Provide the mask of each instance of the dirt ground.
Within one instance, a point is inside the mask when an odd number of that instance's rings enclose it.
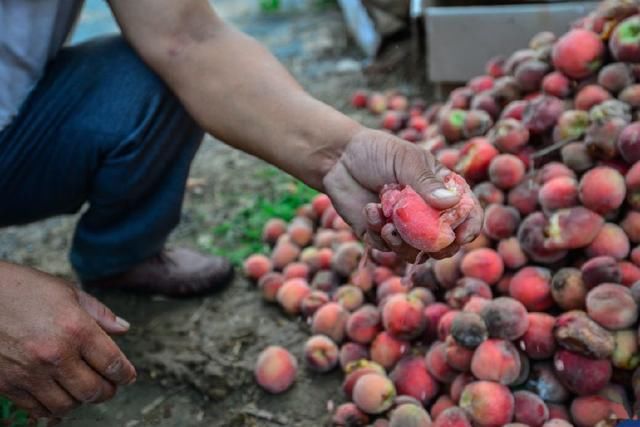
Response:
[[[63,422],[62,426],[285,426],[306,427],[327,425],[327,402],[341,402],[340,373],[318,376],[301,368],[296,386],[285,395],[271,396],[258,389],[251,378],[256,354],[269,344],[279,344],[291,349],[300,361],[302,344],[307,336],[307,327],[301,320],[285,318],[277,308],[264,304],[251,284],[239,277],[222,293],[206,298],[187,300],[177,300],[112,293],[98,294],[99,298],[133,325],[130,333],[118,341],[140,372],[137,383],[123,390],[111,402],[81,409]],[[312,94],[346,112],[348,94],[355,88],[365,85],[360,52],[349,43],[339,10],[332,8],[289,16],[260,14],[255,9],[256,0],[222,0],[214,3],[223,16],[267,45],[286,65]],[[279,187],[264,181],[279,177],[256,179],[256,173],[267,166],[263,163],[207,137],[193,165],[191,176],[205,180],[202,192],[187,194],[181,224],[171,237],[170,243],[206,250],[216,245],[211,239],[213,227],[232,216],[256,195],[272,197]],[[66,257],[76,216],[51,219],[27,226],[0,230],[0,257],[33,266],[57,275],[73,278]],[[378,82],[379,87],[399,86],[399,77],[391,72]]]

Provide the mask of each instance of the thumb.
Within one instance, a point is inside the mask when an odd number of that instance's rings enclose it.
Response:
[[[107,307],[95,298],[83,291],[78,290],[78,299],[79,303],[84,309],[100,326],[104,331],[110,334],[125,334],[129,329],[129,322],[117,316]]]
[[[416,174],[412,180],[411,185],[417,193],[421,195],[427,202],[431,206],[438,209],[446,209],[455,205],[460,201],[460,197],[456,192],[446,188],[441,177],[451,172],[445,168],[441,168],[435,173],[429,168],[423,167],[422,172]]]

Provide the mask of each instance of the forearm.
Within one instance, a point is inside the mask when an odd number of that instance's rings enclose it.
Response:
[[[322,189],[322,179],[342,152],[344,146],[361,127],[354,121],[307,94],[277,60],[256,41],[231,27],[212,14],[211,28],[192,31],[167,39],[167,43],[159,43],[145,59],[172,89],[195,119],[205,130],[230,145],[261,158],[318,189]],[[208,21],[201,17],[198,25],[206,26]],[[149,50],[142,49],[143,57]]]

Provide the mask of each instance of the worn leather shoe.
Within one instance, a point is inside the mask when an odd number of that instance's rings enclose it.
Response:
[[[141,293],[160,294],[173,297],[186,297],[206,294],[221,289],[233,279],[234,271],[230,262],[223,257],[207,256],[191,250],[182,248],[166,249],[159,254],[145,261],[128,271],[109,277],[82,283],[85,288],[114,289]]]

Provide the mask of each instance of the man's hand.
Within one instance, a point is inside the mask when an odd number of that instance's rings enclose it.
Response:
[[[440,209],[445,209],[454,205],[459,201],[459,197],[445,188],[440,178],[451,172],[438,163],[430,153],[414,144],[408,143],[384,132],[365,129],[355,135],[345,148],[340,158],[325,177],[323,182],[326,193],[330,196],[337,210],[353,228],[355,232],[374,248],[385,251],[391,250],[399,254],[408,261],[414,262],[419,251],[403,242],[395,233],[380,234],[384,222],[379,202],[379,192],[383,185],[395,183],[412,186],[431,206]],[[470,214],[468,219],[456,229],[456,241],[446,249],[429,255],[436,258],[441,258],[453,255],[461,245],[475,239],[482,227],[482,208],[477,202],[474,209]]]
[[[6,263],[0,262],[0,394],[9,398],[18,406],[29,411],[33,417],[61,417],[81,403],[96,403],[110,399],[115,393],[118,385],[130,384],[136,377],[135,369],[107,333],[120,334],[128,331],[128,324],[95,299],[64,281],[34,270]]]

